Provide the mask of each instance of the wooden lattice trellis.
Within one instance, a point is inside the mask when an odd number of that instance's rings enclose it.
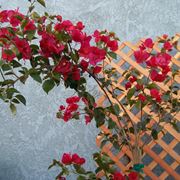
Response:
[[[180,135],[173,128],[173,127],[168,124],[164,124],[164,130],[165,134],[159,133],[158,140],[154,141],[150,141],[143,149],[144,151],[143,162],[145,165],[144,171],[144,175],[145,179],[160,180],[180,180],[180,165],[179,167],[180,159],[179,155],[180,151]],[[148,76],[148,72],[143,67],[136,63],[133,56],[133,51],[137,50],[138,46],[143,40],[134,45],[129,42],[123,42],[120,46],[117,52],[118,60],[111,60],[113,61],[106,60],[105,65],[109,67],[115,68],[117,72],[119,77],[118,79],[118,83],[113,85],[120,87],[119,88],[123,89],[123,85],[124,78],[122,75],[124,71],[128,69],[135,68],[142,73],[142,76]],[[123,147],[123,148],[120,152],[114,151],[112,143],[109,143],[102,147],[102,152],[106,153],[110,156],[112,160],[114,160],[119,168],[124,172],[132,166],[131,161],[132,157],[130,152],[127,147]],[[136,112],[136,110],[132,108],[127,109],[127,110],[131,116],[134,122],[139,122],[140,112]],[[179,68],[180,66],[180,46],[178,46],[178,51],[172,59],[172,63]],[[101,96],[98,100],[98,105],[103,105],[106,100],[105,96]],[[165,91],[168,89],[168,82],[166,86],[160,83],[157,83],[160,88]],[[159,44],[156,40],[154,48],[155,51],[160,51]],[[108,133],[109,131],[106,125],[101,126],[101,130]],[[97,136],[97,145],[100,146],[102,136]],[[144,113],[150,114],[150,109],[147,107],[143,108]],[[125,95],[126,94],[119,94],[118,100],[122,101]],[[180,34],[176,34],[174,40],[180,40]],[[180,81],[180,77],[179,75],[174,79],[178,84]],[[176,118],[179,122],[180,118],[180,113],[177,113]],[[158,119],[154,116],[153,120],[158,122]],[[149,134],[144,134],[142,138],[142,144],[143,142],[143,138]],[[103,175],[102,171],[99,176]],[[180,95],[179,91],[177,96]]]

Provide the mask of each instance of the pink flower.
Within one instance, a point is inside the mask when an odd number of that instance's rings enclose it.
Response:
[[[163,34],[163,38],[166,39],[168,38],[168,35],[167,34]]]
[[[83,24],[80,20],[78,23],[77,21],[76,27],[77,29],[82,30],[83,30],[85,26]]]
[[[136,60],[137,63],[142,63],[148,59],[150,55],[150,54],[145,51],[141,50],[136,51],[134,52],[134,56]]]
[[[171,60],[171,56],[169,54],[165,53],[161,54],[158,54],[156,58],[156,62],[159,67],[163,68],[169,65],[169,64]]]
[[[138,177],[138,173],[136,172],[130,172],[128,176],[128,180],[138,180],[139,178]]]
[[[155,98],[157,102],[161,102],[161,96],[158,90],[154,88],[150,90],[150,95],[151,93],[152,98]]]
[[[68,165],[72,163],[72,161],[71,154],[69,153],[64,153],[62,157],[61,162],[66,165]]]
[[[136,90],[140,90],[143,89],[143,85],[137,83],[135,87],[136,87]]]
[[[147,61],[146,62],[147,66],[152,67],[157,67],[157,61],[155,56],[153,56]]]
[[[6,49],[2,48],[2,59],[10,62],[16,57],[15,53],[11,51],[7,51],[10,49]]]
[[[147,38],[144,43],[143,43],[145,47],[149,48],[153,48],[154,44],[151,38]]]
[[[28,42],[24,39],[20,39],[19,37],[15,37],[13,40],[15,44],[18,49],[18,50],[22,55],[23,59],[30,59],[31,57],[31,49]]]
[[[65,106],[61,105],[59,107],[59,111],[61,111],[65,109]]]
[[[160,74],[155,70],[153,69],[150,73],[150,78],[154,81],[159,82],[163,82],[165,79],[166,78],[166,74]]]
[[[25,25],[24,30],[25,31],[32,31],[36,30],[36,26],[35,26],[33,21],[28,20],[28,23]]]
[[[97,74],[101,72],[102,68],[103,67],[97,66],[95,66],[93,70],[93,74]]]
[[[69,112],[72,112],[77,110],[79,106],[77,104],[73,103],[71,104],[69,104],[66,110]]]
[[[49,34],[45,32],[46,33],[42,33],[42,39],[40,41],[40,45],[42,52],[42,54],[46,57],[50,57],[54,54],[60,54],[64,49],[64,45],[58,42],[54,36],[55,35]]]
[[[172,50],[172,44],[168,41],[166,41],[163,46],[165,50],[166,49],[168,51]]]
[[[82,42],[85,36],[80,30],[79,30],[76,29],[72,31],[71,36],[72,34],[72,39],[76,42]]]
[[[139,100],[144,103],[146,100],[146,96],[142,95],[144,94],[139,94],[138,97]]]
[[[80,101],[80,97],[76,96],[71,96],[73,97],[70,97],[66,99],[66,103],[70,104],[79,102]]]
[[[85,121],[86,125],[91,122],[91,119],[89,115],[85,115]]]
[[[131,76],[129,79],[130,82],[132,83],[136,81],[138,79],[134,76]]]
[[[83,60],[80,62],[80,65],[82,69],[83,73],[84,72],[87,70],[89,63],[87,61]]]
[[[64,58],[62,58],[59,63],[55,68],[54,71],[59,73],[63,75],[66,75],[70,73],[71,71],[72,66],[71,62]]]
[[[118,42],[115,40],[111,40],[113,41],[109,41],[107,44],[107,46],[111,49],[109,50],[116,51],[118,48]]]
[[[115,172],[113,175],[113,176],[112,180],[125,180],[125,177],[119,172]]]
[[[128,81],[125,85],[125,87],[126,91],[127,89],[131,88],[131,83],[129,82]]]
[[[79,155],[75,153],[75,154],[72,155],[72,162],[78,165],[81,165],[85,163],[85,159],[81,157],[79,157]]]
[[[72,73],[72,79],[76,81],[79,81],[80,79],[80,70],[77,66],[73,66]]]

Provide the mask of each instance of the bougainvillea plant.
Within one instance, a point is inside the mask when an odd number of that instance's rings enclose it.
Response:
[[[134,52],[135,61],[147,69],[149,77],[142,77],[141,73],[134,69],[128,70],[123,74],[126,80],[123,90],[117,86],[116,71],[112,68],[106,68],[103,63],[106,58],[110,60],[115,59],[119,40],[113,32],[95,30],[94,34],[90,35],[84,32],[84,24],[81,22],[73,23],[69,20],[65,20],[59,15],[49,15],[46,11],[42,17],[34,10],[36,1],[45,7],[45,0],[29,0],[30,4],[27,14],[20,13],[19,9],[13,10],[2,10],[0,13],[0,42],[1,50],[0,71],[1,75],[0,84],[0,97],[2,101],[9,104],[12,113],[16,114],[16,105],[20,103],[26,104],[26,99],[16,87],[16,83],[20,82],[24,84],[29,77],[42,84],[43,90],[48,94],[53,88],[62,84],[67,88],[74,90],[76,94],[66,99],[66,105],[60,105],[57,111],[57,118],[66,122],[74,120],[83,119],[86,125],[95,120],[97,128],[107,123],[109,129],[112,133],[108,134],[102,131],[98,134],[102,136],[101,149],[106,143],[111,142],[115,148],[119,150],[125,145],[128,147],[132,154],[133,167],[126,172],[121,172],[117,170],[116,165],[107,154],[100,152],[92,154],[97,166],[95,172],[85,170],[83,166],[86,160],[78,154],[74,153],[65,152],[59,160],[54,160],[49,169],[56,165],[60,171],[56,178],[62,180],[72,173],[76,174],[78,180],[86,180],[101,179],[97,174],[102,170],[106,179],[117,180],[136,180],[141,179],[144,165],[142,163],[142,151],[144,144],[140,145],[139,140],[142,133],[149,132],[150,138],[157,139],[159,132],[163,130],[162,126],[166,123],[170,124],[178,131],[176,116],[179,110],[179,101],[177,95],[178,87],[174,80],[177,74],[178,68],[171,66],[171,52],[176,51],[177,42],[165,35],[159,38],[159,42],[162,43],[161,52],[153,52],[154,41],[150,38],[144,40],[140,45],[138,50]],[[97,104],[94,96],[87,88],[88,78],[93,79],[104,94],[109,102],[108,106],[101,106]],[[127,109],[135,105],[142,112],[143,108],[147,107],[151,107],[151,112],[157,115],[158,122],[152,124],[152,116],[141,113],[140,122],[135,124]],[[116,89],[127,95],[124,103],[120,102],[116,93]],[[167,92],[160,90],[156,83],[166,84],[171,79]],[[79,104],[83,104],[83,108],[79,109]],[[112,117],[118,121],[113,121]]]

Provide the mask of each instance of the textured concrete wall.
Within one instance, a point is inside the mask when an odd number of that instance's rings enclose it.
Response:
[[[97,131],[93,124],[85,126],[83,121],[81,122],[65,123],[57,121],[55,117],[55,113],[58,107],[70,93],[70,91],[66,91],[61,87],[54,89],[48,96],[43,92],[38,84],[28,79],[26,86],[17,85],[22,92],[27,98],[27,107],[19,106],[17,115],[14,118],[5,104],[0,103],[0,180],[52,180],[57,170],[47,171],[47,168],[50,163],[52,158],[58,158],[64,152],[77,152],[81,155],[85,155],[87,159],[87,167],[92,168],[94,167],[90,154],[96,149],[95,138]],[[166,33],[172,35],[180,30],[180,0],[47,0],[47,12],[61,14],[65,17],[74,21],[81,20],[85,23],[87,32],[93,32],[94,29],[108,29],[116,32],[121,40],[127,40],[134,41],[142,37],[152,37]],[[27,6],[27,0],[0,0],[1,9],[12,9],[19,7],[21,11],[26,12]],[[38,6],[38,10],[42,12],[44,9]],[[72,180],[76,178],[71,177]]]

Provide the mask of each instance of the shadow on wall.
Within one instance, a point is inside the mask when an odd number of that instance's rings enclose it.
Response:
[[[0,180],[15,180],[13,179],[23,180],[25,179],[24,175],[22,173],[21,169],[18,167],[16,162],[12,162],[2,161],[0,163]]]

